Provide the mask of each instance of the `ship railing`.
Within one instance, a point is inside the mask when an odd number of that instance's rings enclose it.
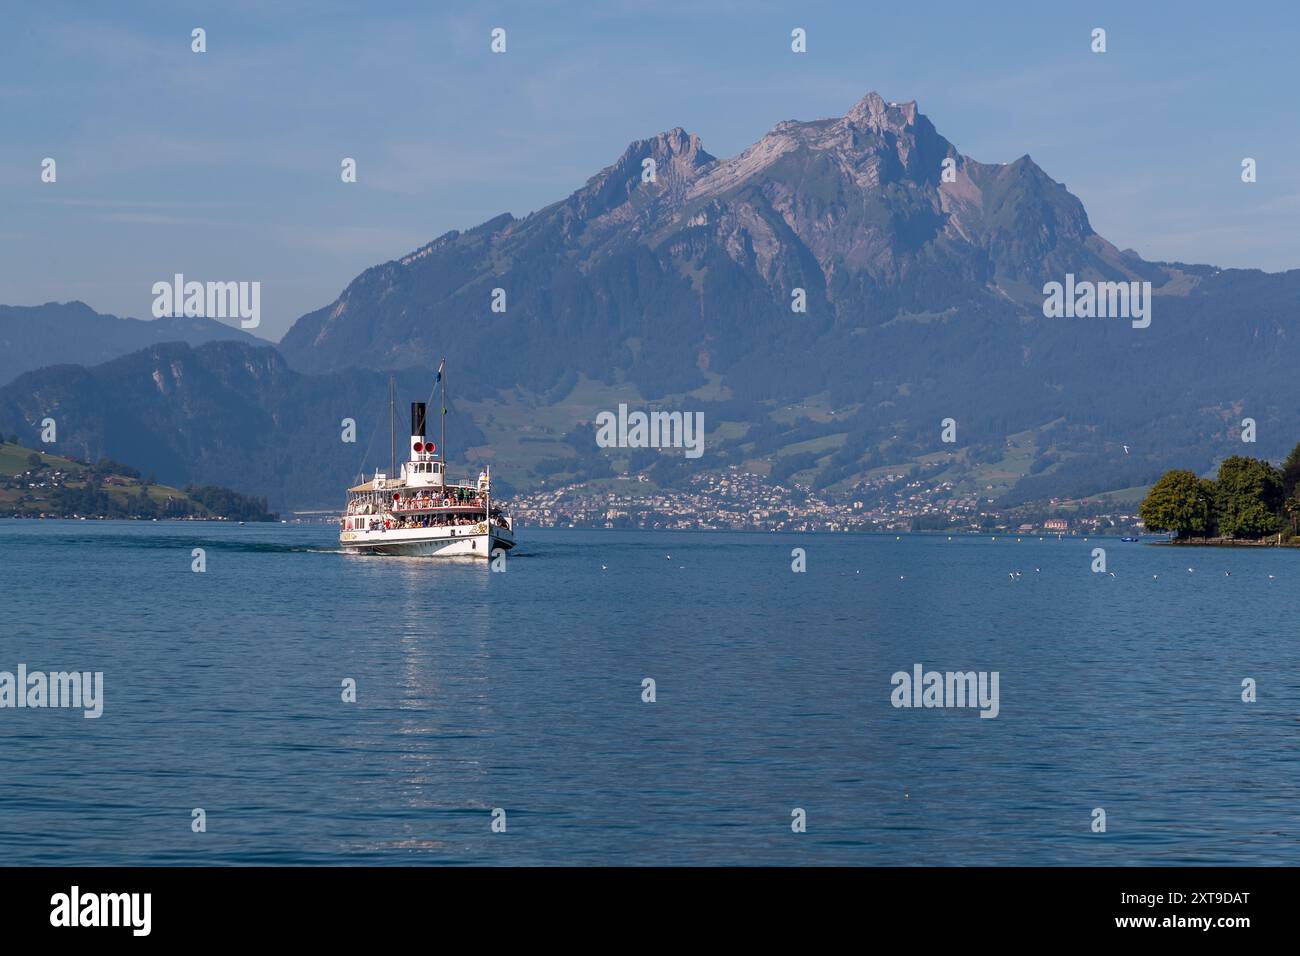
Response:
[[[468,510],[483,510],[486,506],[484,501],[453,502],[449,504],[435,503],[430,500],[427,501],[411,501],[395,502],[390,506],[390,510],[397,513],[404,513],[418,511],[445,511]]]

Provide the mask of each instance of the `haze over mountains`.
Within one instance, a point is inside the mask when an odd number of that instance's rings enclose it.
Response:
[[[145,321],[97,313],[83,302],[73,301],[25,307],[0,305],[0,383],[7,383],[20,373],[45,366],[59,364],[97,364],[153,344],[176,341],[197,345],[210,341],[223,340],[239,341],[251,345],[261,344],[260,340],[242,330],[213,319],[181,316]]]
[[[566,199],[519,219],[506,214],[464,232],[451,232],[400,259],[365,270],[332,304],[300,318],[275,350],[239,340],[188,348],[158,345],[93,370],[41,369],[0,388],[0,428],[31,441],[42,417],[60,409],[61,438],[155,471],[161,480],[215,482],[271,498],[272,508],[337,505],[357,466],[357,448],[338,442],[338,421],[347,414],[366,428],[386,402],[386,373],[401,371],[405,398],[423,399],[439,357],[446,355],[462,434],[452,446],[517,488],[541,481],[600,480],[630,468],[670,487],[696,471],[734,465],[847,492],[878,470],[913,467],[985,490],[1002,503],[1142,486],[1173,465],[1203,469],[1229,453],[1279,457],[1296,441],[1299,270],[1280,274],[1149,262],[1095,234],[1081,203],[1026,156],[1003,165],[963,157],[916,108],[869,94],[840,118],[781,123],[736,158],[715,159],[694,135],[678,128],[638,142]],[[589,419],[620,400],[704,412],[708,436],[704,457],[597,449]],[[1079,280],[1150,281],[1155,293],[1150,328],[1134,329],[1126,319],[1046,319],[1042,287],[1069,274]],[[1032,450],[1028,464],[1006,461],[1007,437]],[[1241,445],[1243,416],[1258,421],[1259,444]],[[943,418],[957,420],[957,445],[939,441]],[[806,291],[807,312],[791,311],[794,290]],[[506,311],[491,311],[495,289],[504,290]],[[311,451],[285,456],[284,441]]]

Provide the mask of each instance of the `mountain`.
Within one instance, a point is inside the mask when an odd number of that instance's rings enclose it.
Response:
[[[498,463],[494,473],[514,484],[596,481],[634,470],[662,486],[680,486],[702,470],[731,466],[866,498],[884,474],[915,473],[1005,504],[1142,486],[1173,465],[1207,470],[1217,458],[1243,451],[1240,421],[1255,418],[1259,437],[1247,453],[1277,458],[1289,448],[1291,411],[1300,405],[1299,271],[1276,274],[1145,260],[1096,234],[1080,201],[1026,156],[1009,163],[983,163],[960,153],[912,103],[888,102],[872,92],[839,118],[779,124],[738,156],[720,160],[680,128],[637,142],[570,196],[523,218],[504,214],[465,232],[451,231],[402,258],[365,270],[331,305],[302,317],[283,338],[274,378],[295,383],[282,391],[205,382],[191,393],[187,409],[153,408],[159,424],[190,430],[183,442],[157,430],[173,465],[252,493],[269,495],[275,508],[319,481],[319,463],[285,457],[271,435],[327,435],[283,403],[309,391],[328,401],[335,381],[382,401],[384,371],[399,371],[417,388],[446,355],[454,396],[481,433],[455,445]],[[0,392],[0,428],[36,421],[55,379],[64,400],[85,406],[84,442],[139,463],[147,460],[115,416],[137,414],[118,395],[152,395],[160,361],[135,358],[88,372],[49,369]],[[707,440],[703,458],[596,447],[591,419],[622,401],[705,413]],[[1044,318],[1044,285],[1072,276],[1080,282],[1150,282],[1151,326],[1135,329],[1127,319]],[[941,442],[941,421],[956,420],[956,443]],[[232,469],[223,448],[254,456]],[[239,440],[226,434],[226,418],[244,422]],[[801,289],[807,311],[792,310]]]
[[[242,330],[211,319],[191,317],[165,317],[151,322],[97,313],[81,301],[26,307],[0,305],[0,385],[24,372],[54,364],[97,364],[157,343],[180,340],[194,346],[216,340],[229,340],[257,344],[259,340]]]
[[[312,371],[430,365],[446,351],[474,382],[493,382],[489,369],[507,372],[508,384],[548,389],[575,360],[581,373],[610,381],[616,370],[657,395],[704,385],[709,370],[734,379],[738,392],[793,396],[818,383],[816,370],[789,369],[784,349],[836,343],[845,335],[879,329],[901,314],[942,315],[954,307],[973,315],[1003,316],[1014,306],[1042,308],[1041,278],[1072,271],[1081,278],[1165,279],[1163,270],[1121,253],[1092,231],[1081,203],[1026,157],[1008,165],[986,165],[961,155],[912,104],[887,103],[873,92],[840,119],[782,123],[736,158],[718,161],[704,150],[697,136],[678,129],[630,145],[620,159],[568,198],[521,220],[505,214],[465,233],[451,232],[399,260],[365,271],[332,305],[299,319],[281,346],[292,365]],[[797,287],[808,291],[807,315],[791,314],[791,292]],[[494,287],[507,292],[506,313],[488,309]],[[656,182],[642,182],[643,162],[656,163]],[[955,182],[941,182],[943,160],[954,162]],[[487,342],[509,343],[509,355],[481,347]],[[771,377],[794,379],[774,390]]]
[[[565,200],[521,219],[505,214],[466,232],[450,232],[409,255],[363,272],[332,305],[300,318],[281,343],[289,363],[304,370],[430,366],[444,353],[455,363],[461,384],[510,427],[487,431],[496,445],[533,421],[498,390],[518,387],[551,407],[579,382],[604,384],[605,408],[623,393],[704,411],[721,428],[711,438],[710,463],[735,463],[821,484],[853,484],[878,467],[921,461],[953,450],[939,442],[941,418],[957,419],[962,462],[976,467],[972,478],[1011,498],[1047,493],[1053,482],[1072,494],[1149,482],[1174,459],[1204,466],[1232,451],[1241,414],[1259,421],[1261,453],[1284,454],[1282,418],[1300,399],[1293,377],[1299,331],[1291,302],[1300,290],[1300,272],[1277,274],[1145,261],[1096,234],[1080,201],[1026,156],[1006,164],[982,163],[961,154],[912,103],[892,103],[872,92],[840,118],[781,124],[733,159],[715,159],[696,135],[677,129],[631,144],[621,157]],[[1152,327],[1134,330],[1126,320],[1044,319],[1043,285],[1067,276],[1090,281],[1150,281],[1155,294]],[[593,477],[610,473],[608,458],[553,421],[551,458],[534,474]],[[1032,460],[1018,465],[1005,453],[1010,435],[1027,436]],[[492,289],[506,290],[507,311],[491,312]],[[658,472],[681,472],[680,462],[653,455]],[[790,310],[794,289],[806,290],[807,313]],[[643,182],[644,161],[654,160],[655,182]],[[602,406],[571,401],[575,412]]]
[[[40,447],[41,420],[48,416],[56,421],[58,441],[51,446],[67,456],[93,462],[105,457],[129,462],[141,472],[173,485],[219,485],[270,499],[271,507],[340,507],[345,490],[363,467],[389,467],[390,445],[387,374],[358,370],[309,377],[291,370],[272,346],[253,347],[241,342],[213,342],[194,348],[182,343],[164,343],[94,367],[56,366],[24,374],[0,390],[0,422],[25,445]],[[448,415],[448,439],[458,450],[482,443],[482,436],[463,415]],[[428,399],[431,380],[422,374],[397,375],[397,393],[402,401]],[[405,448],[405,405],[397,409],[398,448]],[[343,442],[343,419],[355,420],[356,442]]]

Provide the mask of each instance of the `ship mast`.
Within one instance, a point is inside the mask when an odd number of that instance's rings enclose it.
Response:
[[[447,412],[446,401],[445,357],[440,361],[439,374],[442,388],[440,426],[440,447],[442,451],[443,471],[443,482],[447,481],[447,465],[448,459],[445,438],[445,420]]]
[[[390,454],[390,466],[389,479],[395,478],[396,474],[396,450],[395,427],[395,378],[390,375],[389,388],[390,410],[390,439],[391,443]]]

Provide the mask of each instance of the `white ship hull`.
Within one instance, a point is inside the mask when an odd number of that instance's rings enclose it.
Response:
[[[435,528],[390,529],[381,531],[345,531],[340,534],[340,545],[345,552],[401,556],[428,557],[463,557],[489,559],[496,549],[508,550],[514,546],[512,531],[482,522],[477,525]]]

